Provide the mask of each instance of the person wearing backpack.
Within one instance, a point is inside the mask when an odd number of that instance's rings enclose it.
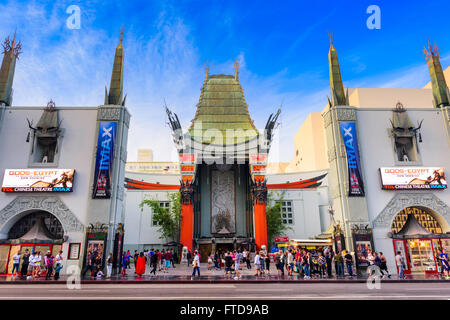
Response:
[[[51,255],[51,253],[47,253],[46,258],[46,262],[47,272],[45,280],[49,280],[50,279],[53,272],[54,256]]]

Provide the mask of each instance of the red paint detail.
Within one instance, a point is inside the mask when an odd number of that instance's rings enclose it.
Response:
[[[193,204],[182,204],[181,207],[181,223],[180,242],[183,246],[187,246],[188,250],[192,250],[193,238]]]

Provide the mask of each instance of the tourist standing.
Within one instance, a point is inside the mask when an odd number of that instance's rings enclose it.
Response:
[[[291,248],[290,250],[289,248],[287,257],[288,269],[288,275],[291,276],[293,271],[294,263],[294,259]]]
[[[126,276],[127,275],[126,271],[128,264],[128,257],[127,253],[124,252],[122,259],[122,273],[121,271],[122,276]]]
[[[237,250],[236,254],[235,255],[235,276],[236,274],[235,280],[239,279],[240,275],[240,270],[239,272],[240,266],[241,255],[240,250]]]
[[[46,262],[47,272],[45,280],[49,280],[50,279],[53,272],[54,259],[54,255],[53,257],[49,251],[46,256]]]
[[[266,254],[265,259],[265,266],[267,275],[271,276],[270,275],[270,258],[269,254]]]
[[[440,255],[439,255],[442,265],[442,270],[447,280],[448,278],[449,280],[450,265],[448,255],[445,249],[442,249],[442,251]]]
[[[350,277],[353,277],[353,259],[352,255],[348,252],[347,251],[344,257],[344,258],[348,273]]]
[[[55,259],[55,266],[62,265],[63,259],[63,252],[61,249],[56,256]]]
[[[325,251],[325,255],[324,255],[326,263],[326,269],[328,277],[329,278],[333,277],[332,276],[332,265],[333,255],[332,250],[329,246]],[[337,274],[337,271],[336,272]]]
[[[162,266],[162,261],[163,257],[162,252],[158,251],[160,250],[158,248],[156,252],[157,258],[157,263],[159,272],[161,272]]]
[[[260,252],[257,251],[256,253],[254,262],[255,266],[256,272],[255,276],[257,276],[261,274],[261,261]]]
[[[27,274],[28,274],[28,270],[29,264],[30,254],[28,249],[26,249],[22,259],[21,275],[22,280],[23,279],[26,278]]]
[[[227,251],[224,258],[225,262],[225,276],[231,275],[233,262],[233,258],[230,252],[228,251]]]
[[[402,256],[400,251],[397,251],[397,255],[395,257],[396,262],[398,269],[398,275],[400,279],[405,279],[404,268],[404,260]]]
[[[344,259],[341,252],[340,251],[336,251],[336,253],[333,260],[334,260],[335,264],[336,274],[337,277],[343,277],[344,275]]]
[[[189,249],[186,256],[187,258],[187,263],[189,267],[191,264],[192,255],[190,250]]]
[[[166,274],[167,272],[168,274],[169,270],[171,263],[172,255],[170,251],[171,250],[167,250],[165,254],[164,255],[165,266],[164,266]]]
[[[322,252],[319,251],[318,264],[320,277],[323,278],[325,276],[326,272],[326,266],[327,262],[325,257],[323,256]]]
[[[41,253],[40,251],[35,255],[34,262],[34,276],[36,277],[40,277],[41,269],[41,264],[42,260]]]
[[[16,276],[16,272],[17,273],[19,272],[20,260],[21,254],[20,249],[13,257],[13,267],[12,272],[13,276]]]
[[[142,276],[145,272],[145,264],[146,260],[145,259],[143,251],[142,253],[141,251],[136,260],[136,273],[138,276]],[[170,259],[169,262],[170,264]]]
[[[302,261],[302,265],[304,273],[304,279],[310,279],[310,269],[309,258],[309,254],[305,249],[303,252]]]
[[[137,269],[136,271],[137,265],[137,260],[139,256],[139,254],[137,250],[135,250],[133,258],[135,260],[133,260],[135,268],[135,273],[137,273]]]
[[[197,271],[199,278],[200,276],[200,258],[197,251],[194,252],[193,267],[192,278],[196,276],[195,275],[196,271]]]
[[[106,261],[107,273],[106,279],[107,277],[107,279],[111,278],[112,273],[113,261],[113,255],[114,254],[110,253],[109,254]]]

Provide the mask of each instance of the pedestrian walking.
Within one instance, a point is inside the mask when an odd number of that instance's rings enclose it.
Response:
[[[22,265],[20,275],[21,273],[21,279],[26,279],[27,274],[28,276],[28,272],[29,264],[30,254],[28,249],[26,249],[22,259]]]
[[[96,258],[93,252],[89,251],[87,259],[86,264],[85,270],[83,271],[82,276],[84,277],[88,270],[90,272],[91,277],[93,272],[94,272],[95,268],[95,258]]]
[[[199,255],[197,251],[194,252],[194,257],[192,267],[193,265],[193,270],[191,279],[193,279],[194,276],[195,278],[196,270],[200,278],[200,259]]]
[[[111,253],[110,252],[106,260],[107,274],[106,278],[108,279],[111,278],[112,273],[113,261],[113,254]]]
[[[192,254],[190,250],[189,249],[186,256],[187,258],[187,263],[189,267],[191,264]]]
[[[60,272],[63,267],[61,264],[57,264],[54,268],[55,271],[54,276],[54,280],[58,280],[60,276]]]
[[[55,259],[55,266],[62,265],[63,259],[63,252],[61,249],[56,256]]]
[[[249,251],[245,250],[246,254],[246,258],[245,256],[246,262],[246,266],[248,270],[251,270],[251,266],[250,253]]]
[[[395,257],[396,262],[398,269],[398,275],[400,279],[404,279],[406,278],[404,272],[404,259],[401,255],[401,252],[399,251],[397,251],[397,255]]]
[[[208,266],[207,270],[212,270],[213,261],[212,252],[208,257]]]
[[[387,265],[387,261],[385,257],[382,252],[379,253],[381,261],[380,268],[382,272],[385,271],[386,271],[388,278],[391,278],[391,276],[388,270]]]
[[[158,261],[158,256],[155,252],[155,254],[151,255],[150,260],[150,262],[152,270],[150,272],[150,276],[153,273],[156,277],[156,272]]]
[[[235,263],[235,280],[238,280],[240,277],[240,269],[241,255],[240,250],[237,250],[235,256],[234,265]]]
[[[20,261],[21,255],[21,251],[19,250],[13,257],[13,268],[11,274],[12,272],[13,276],[17,276],[16,275],[19,271]]]
[[[347,251],[344,257],[344,258],[348,273],[350,277],[353,277],[353,259],[352,255],[348,252]]]

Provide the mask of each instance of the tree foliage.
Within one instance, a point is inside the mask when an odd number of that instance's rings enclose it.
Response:
[[[275,192],[271,191],[268,195],[267,200],[266,214],[267,218],[267,230],[268,242],[269,248],[273,245],[275,237],[285,235],[288,230],[292,230],[292,228],[287,226],[282,222],[281,209],[281,202],[284,196],[284,192]]]
[[[169,209],[160,206],[160,201],[155,199],[143,200],[139,205],[141,209],[145,206],[149,206],[153,212],[153,220],[157,222],[159,227],[158,231],[161,234],[160,239],[166,239],[166,241],[173,240],[171,241],[179,242],[180,237],[181,219],[181,196],[179,191],[174,193],[168,193],[169,203]]]

